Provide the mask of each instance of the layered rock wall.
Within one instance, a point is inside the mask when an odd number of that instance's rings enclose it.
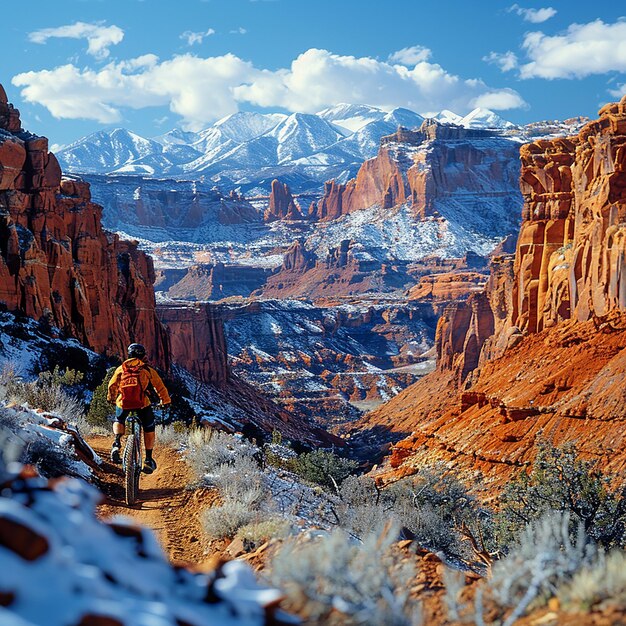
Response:
[[[485,293],[447,311],[438,325],[439,371],[417,383],[367,419],[367,425],[388,424],[395,430],[414,430],[412,435],[397,445],[390,461],[400,474],[412,473],[416,468],[435,459],[481,470],[498,482],[534,459],[537,441],[548,440],[558,445],[574,441],[584,457],[596,460],[601,468],[621,474],[625,468],[623,378],[626,359],[626,285],[624,276],[626,224],[626,96],[619,104],[609,104],[599,112],[599,119],[586,125],[577,136],[566,139],[541,140],[522,147],[522,189],[525,200],[522,225],[515,255],[495,258]],[[444,389],[425,406],[420,398],[434,388]],[[494,328],[491,336],[484,338],[489,324]]]
[[[519,170],[512,159],[516,158],[516,147],[514,143],[496,136],[493,132],[441,125],[433,120],[426,120],[418,131],[411,131],[401,128],[392,135],[382,138],[378,156],[363,163],[355,179],[341,185],[333,181],[326,183],[323,198],[311,205],[309,213],[312,218],[323,221],[329,221],[354,211],[376,205],[385,209],[408,203],[416,217],[422,219],[439,215],[438,200],[451,197],[464,203],[475,192],[480,191],[483,204],[486,197],[505,196],[515,190]],[[492,181],[498,181],[502,188],[495,188]],[[477,200],[477,211],[481,210]]]
[[[226,341],[223,321],[219,307],[206,303],[174,302],[158,304],[158,315],[161,322],[167,326],[170,336],[172,361],[183,367],[201,382],[219,386],[225,385],[229,380],[229,372]]]
[[[575,138],[536,142],[522,147],[522,178],[521,187],[525,200],[523,219],[516,255],[516,281],[513,300],[512,323],[525,331],[536,332],[572,317],[580,321],[626,307],[626,97],[621,102],[605,106],[599,113],[599,119],[586,125]]]
[[[104,231],[101,224],[102,207],[91,202],[89,185],[77,180],[63,180],[57,159],[48,150],[48,140],[22,130],[18,111],[8,104],[4,90],[0,89],[0,300],[10,311],[18,311],[37,319],[47,317],[51,323],[96,351],[114,355],[123,355],[128,344],[136,340],[145,344],[152,362],[166,368],[170,360],[166,331],[156,316],[153,284],[155,276],[151,259],[137,249],[136,245]]]

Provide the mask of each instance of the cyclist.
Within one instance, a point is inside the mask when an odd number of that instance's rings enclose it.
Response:
[[[152,385],[163,405],[169,405],[171,401],[169,394],[163,382],[157,372],[146,363],[146,351],[143,345],[133,342],[128,348],[128,358],[116,370],[108,385],[107,400],[116,404],[116,410],[113,428],[115,439],[111,449],[111,460],[115,463],[121,463],[121,438],[125,433],[125,420],[130,411],[135,411],[143,426],[145,451],[144,473],[150,474],[158,467],[152,455],[155,441],[155,418],[148,392],[148,388]]]

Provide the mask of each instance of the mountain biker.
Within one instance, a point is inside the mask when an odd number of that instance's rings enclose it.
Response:
[[[128,348],[128,358],[116,370],[108,385],[107,401],[116,403],[116,411],[113,426],[113,431],[115,439],[111,449],[111,460],[115,463],[121,463],[121,438],[125,433],[125,420],[130,411],[135,411],[143,426],[145,450],[146,456],[143,469],[144,473],[150,474],[158,467],[152,456],[155,440],[155,417],[149,396],[147,392],[150,385],[154,388],[163,405],[169,405],[171,401],[169,394],[163,382],[158,374],[153,368],[146,364],[146,351],[143,345],[133,342]]]

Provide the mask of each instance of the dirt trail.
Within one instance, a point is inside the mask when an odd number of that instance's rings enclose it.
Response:
[[[131,517],[139,523],[154,530],[162,546],[172,561],[185,562],[201,568],[210,568],[216,559],[209,552],[209,543],[202,530],[200,520],[201,511],[215,503],[217,496],[216,491],[204,489],[188,489],[194,479],[191,470],[178,453],[170,448],[156,446],[155,459],[159,465],[157,471],[151,475],[141,474],[139,502],[131,507],[126,505],[124,499],[123,475],[121,467],[110,462],[109,457],[111,438],[95,437],[88,441],[104,462],[102,469],[98,474],[99,485],[107,500],[98,508],[99,516],[104,519],[117,515]]]

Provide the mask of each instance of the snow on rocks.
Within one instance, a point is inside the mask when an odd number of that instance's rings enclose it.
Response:
[[[284,623],[275,607],[280,599],[279,591],[259,585],[248,567],[241,563],[230,563],[209,574],[201,574],[173,566],[168,562],[152,532],[120,519],[105,523],[97,519],[95,509],[101,495],[96,489],[77,479],[49,481],[22,471],[3,483],[0,501],[0,624],[58,626],[72,624],[107,624],[113,626],[160,626],[217,624],[221,626],[275,624]]]

